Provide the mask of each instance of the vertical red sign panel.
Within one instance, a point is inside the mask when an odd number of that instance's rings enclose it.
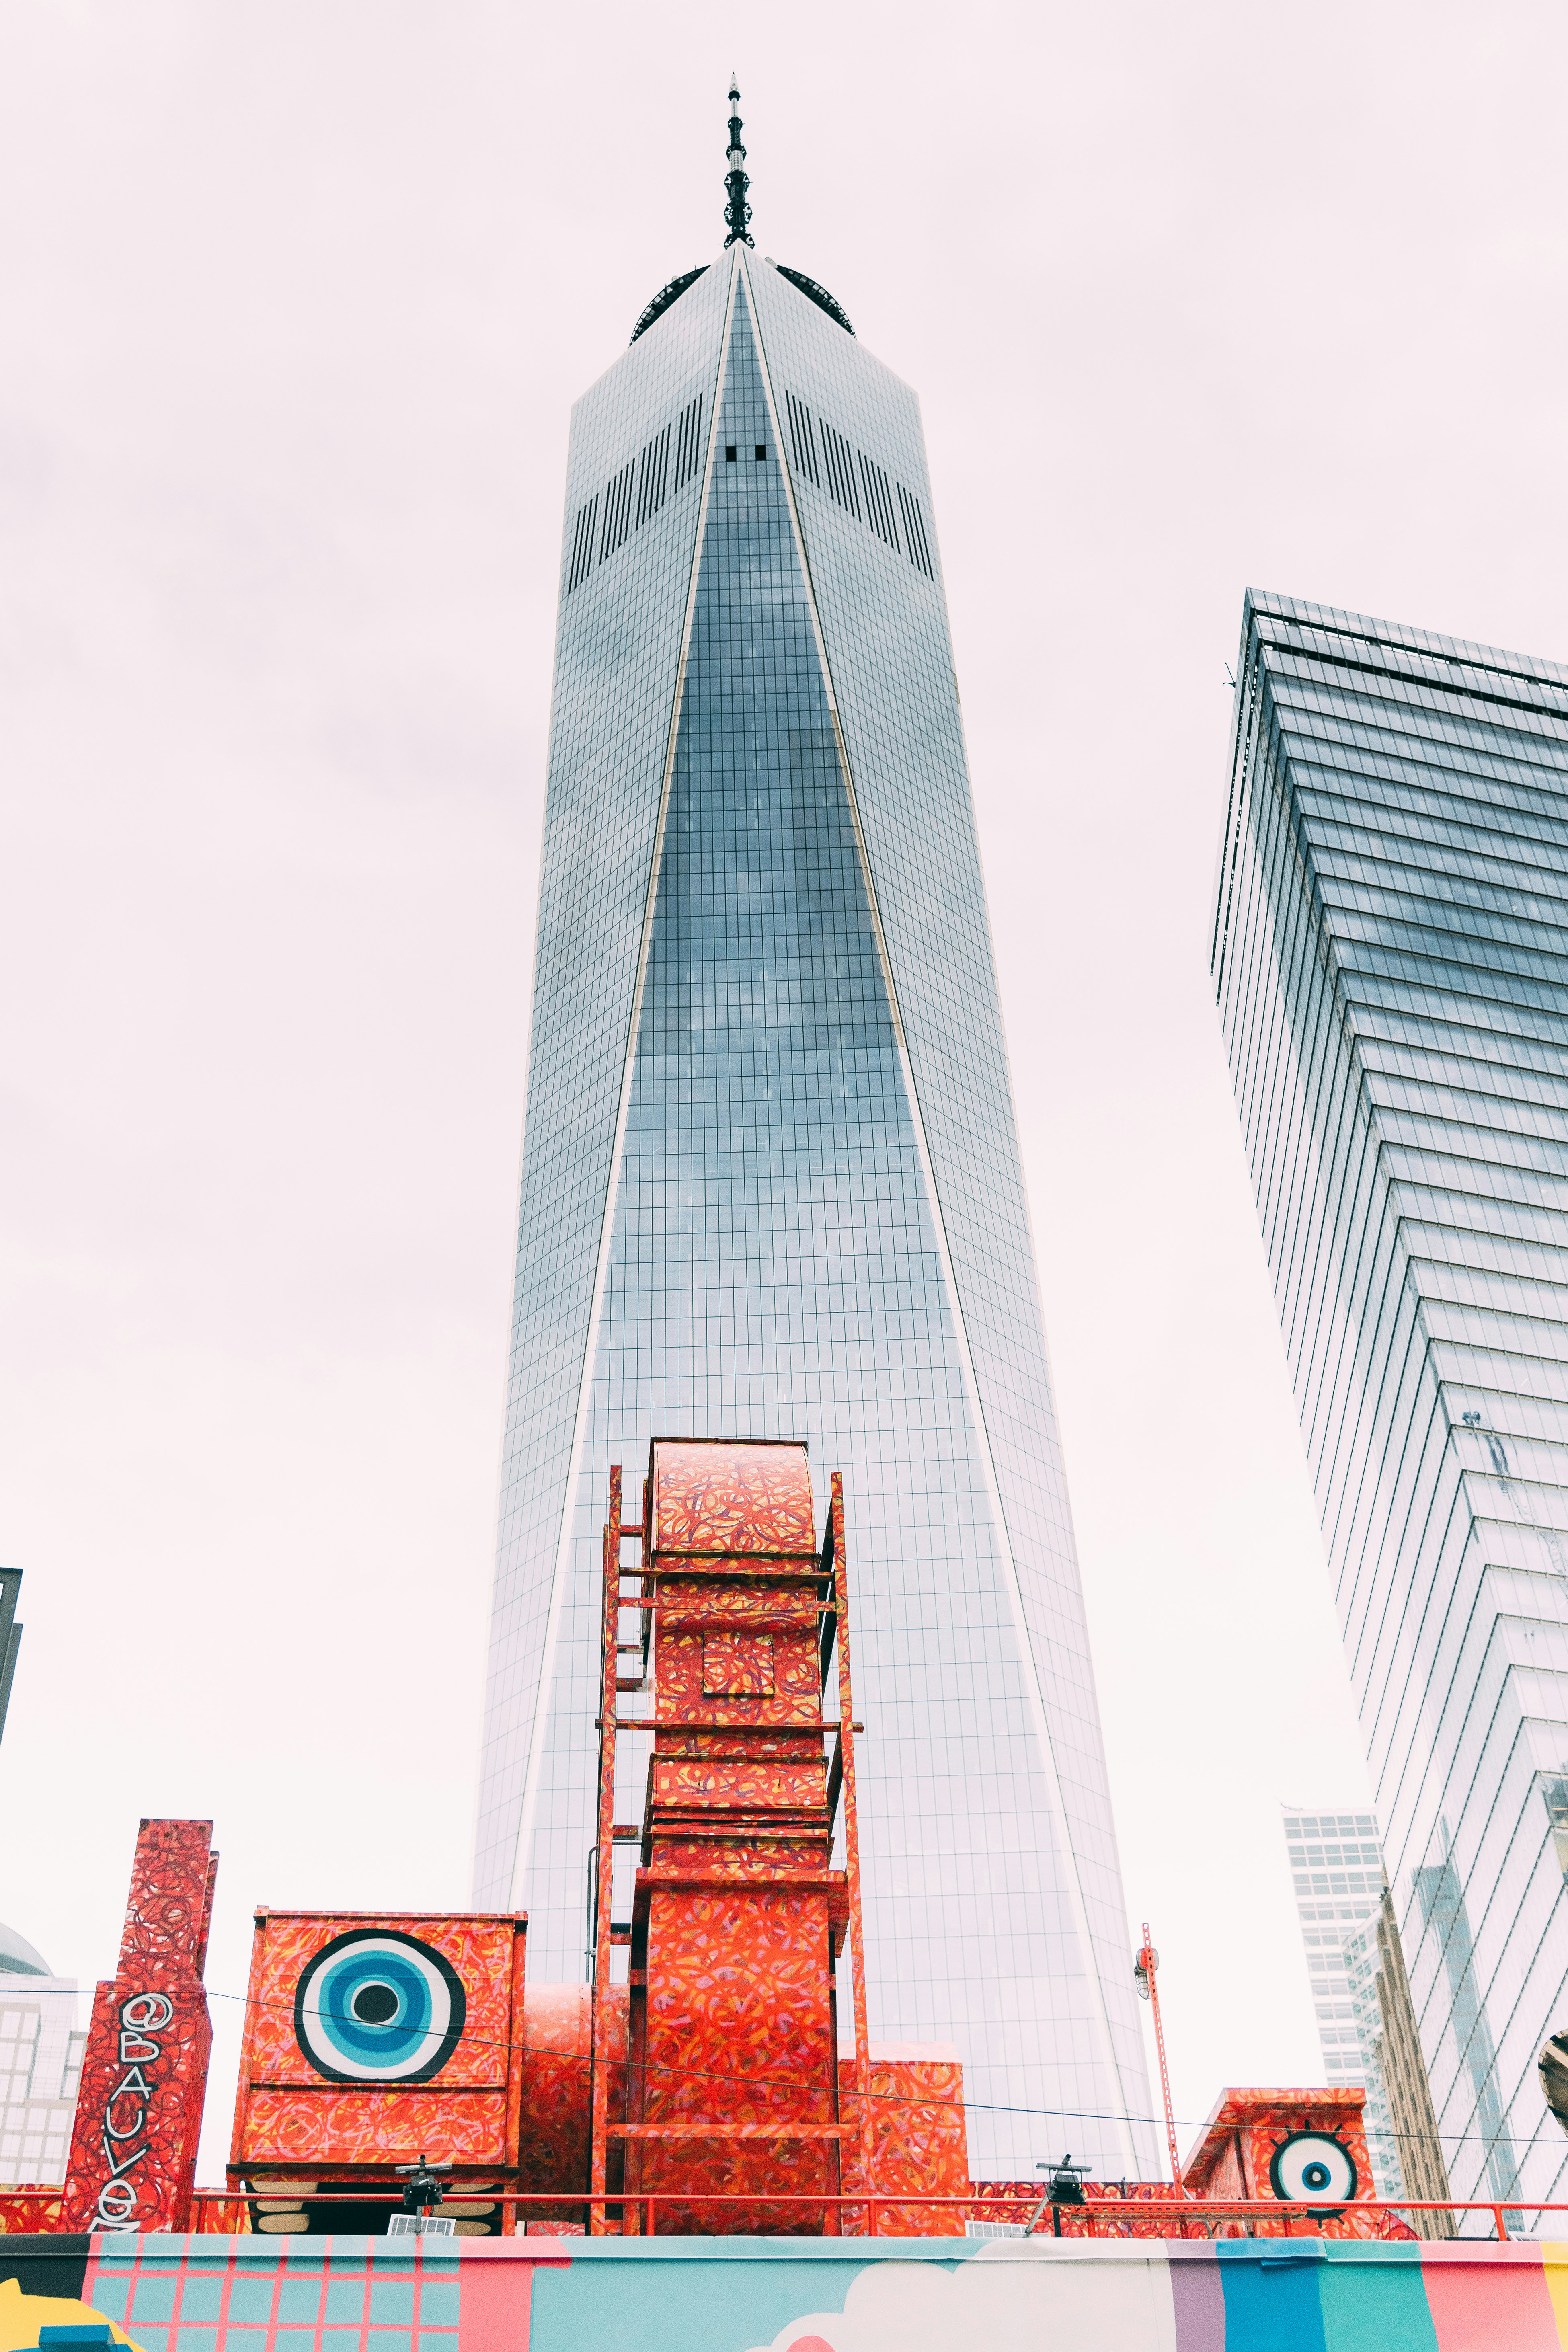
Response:
[[[202,1980],[216,1866],[210,1822],[142,1820],[140,1828],[116,1979],[97,1988],[82,2073],[64,2195],[63,2226],[67,2231],[187,2230],[212,2033]]]

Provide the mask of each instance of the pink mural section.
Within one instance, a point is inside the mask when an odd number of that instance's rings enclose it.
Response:
[[[1560,2352],[1568,2343],[1568,2245],[1511,2245],[1478,2249],[1458,2242],[1423,2247],[1422,2275],[1437,2352]]]

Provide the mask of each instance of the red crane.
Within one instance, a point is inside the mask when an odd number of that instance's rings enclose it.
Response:
[[[1179,2193],[1183,2190],[1182,2174],[1173,2122],[1173,2107],[1156,1981],[1159,1957],[1152,1943],[1149,1923],[1142,1923],[1142,1944],[1135,1958],[1134,1976],[1138,1992],[1151,2002],[1157,2047],[1170,2159],[1173,2182]]]

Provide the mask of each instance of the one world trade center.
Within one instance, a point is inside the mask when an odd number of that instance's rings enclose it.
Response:
[[[595,1813],[601,1540],[609,1465],[623,1463],[633,1494],[653,1435],[806,1439],[820,1507],[832,1469],[844,1472],[854,1615],[868,1979],[872,2036],[954,2044],[963,2062],[973,2173],[1018,2179],[1065,2147],[1106,2175],[1156,2169],[1131,1961],[1071,1522],[1058,1436],[919,405],[818,283],[753,251],[734,92],[724,248],[650,301],[626,351],[574,406],[568,464],[509,1383],[476,1861],[476,1901],[528,1907],[530,1977],[581,1978]]]

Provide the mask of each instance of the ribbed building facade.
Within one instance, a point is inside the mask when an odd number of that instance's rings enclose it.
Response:
[[[1541,2042],[1568,2018],[1568,1902],[1552,1822],[1568,1753],[1568,671],[1554,665],[1280,597],[1249,593],[1244,610],[1228,802],[1213,921],[1211,967],[1370,1766],[1409,1986],[1453,2194],[1521,2200],[1568,2195],[1568,2142],[1547,2112],[1535,2069]]]
[[[1129,1940],[1041,1318],[919,409],[911,391],[861,347],[829,297],[736,244],[663,306],[574,410],[569,459],[508,1409],[476,1872],[477,1900],[529,1906],[531,1976],[582,1976],[595,1815],[599,1532],[613,1462],[636,1496],[653,1434],[806,1439],[821,1508],[834,1468],[847,1478],[872,2035],[952,2042],[963,2057],[975,2171],[1014,2177],[1066,2147],[1115,2174],[1154,2161]],[[622,1819],[641,1815],[640,1761],[618,1801]]]

